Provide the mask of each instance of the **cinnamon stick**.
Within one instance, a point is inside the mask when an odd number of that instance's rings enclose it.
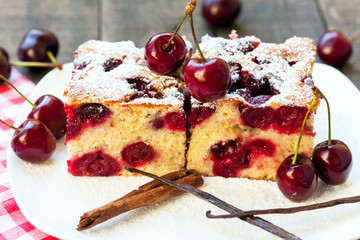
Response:
[[[206,216],[209,218],[227,218],[242,217],[254,215],[271,214],[289,214],[298,212],[318,209],[330,207],[342,204],[353,203],[360,202],[360,196],[354,196],[352,197],[351,197],[336,199],[320,203],[312,204],[303,206],[287,208],[277,208],[271,209],[257,210],[243,211],[242,213],[238,213],[222,215],[212,215],[210,210],[206,212]]]
[[[103,206],[87,212],[81,215],[77,230],[80,231],[88,229],[105,221],[121,214],[137,208],[154,204],[178,195],[184,192],[184,191],[165,185],[158,181],[154,180],[141,186],[136,190],[134,190],[120,198],[109,203]],[[181,170],[162,176],[166,179],[170,179],[179,183],[196,187],[200,186],[204,183],[202,177],[196,174],[195,170]]]
[[[206,201],[211,203],[220,208],[230,213],[242,213],[243,211],[206,192],[200,190],[195,187],[184,185],[179,182],[175,182],[168,179],[157,176],[134,168],[129,167],[125,167],[125,169],[131,172],[138,173],[150,177],[170,186],[177,188],[190,193]],[[251,216],[247,216],[243,217],[238,218],[251,224],[259,227],[275,235],[284,239],[299,240],[300,238],[294,234],[290,233],[266,220],[259,217]]]

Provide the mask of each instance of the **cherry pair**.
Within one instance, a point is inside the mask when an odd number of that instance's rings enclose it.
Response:
[[[64,103],[58,98],[51,95],[43,95],[33,104],[22,94],[4,77],[0,74],[0,78],[10,85],[23,97],[32,105],[32,109],[28,116],[26,121],[17,128],[1,120],[0,121],[15,130],[15,132],[11,140],[11,146],[17,156],[25,161],[34,162],[40,162],[49,158],[55,150],[56,144],[56,139],[59,139],[65,135],[66,131],[66,125],[67,117],[64,110]]]
[[[289,156],[282,162],[277,171],[277,184],[282,193],[289,199],[293,201],[298,202],[305,200],[311,197],[317,188],[318,182],[318,177],[326,183],[332,185],[338,185],[344,183],[347,179],[350,173],[352,166],[352,156],[350,150],[345,143],[339,140],[331,140],[331,123],[329,102],[328,101],[318,88],[314,87],[314,90],[316,97],[313,101],[304,119],[299,137],[298,143],[295,154]],[[308,115],[313,107],[319,99],[324,99],[327,105],[328,113],[328,140],[317,144],[314,149],[312,159],[307,156],[302,154],[298,154],[302,134]]]
[[[227,63],[223,60],[219,58],[205,59],[199,47],[198,41],[197,41],[193,25],[192,14],[196,6],[196,1],[192,1],[187,4],[185,13],[174,33],[159,33],[150,38],[145,48],[145,60],[149,69],[159,74],[170,74],[172,73],[185,64],[184,73],[185,84],[191,95],[198,100],[203,102],[207,102],[215,100],[224,96],[229,89],[230,81],[230,71]],[[191,59],[186,63],[184,63],[186,56],[188,53],[185,41],[176,33],[187,16],[189,16],[190,25],[195,43],[200,57]]]

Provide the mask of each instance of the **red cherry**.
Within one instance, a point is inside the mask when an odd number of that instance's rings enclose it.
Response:
[[[205,107],[207,106],[193,107],[191,105],[191,109],[188,114],[187,120],[189,124],[193,126],[200,123],[211,116],[215,111],[217,109],[214,107]]]
[[[64,103],[58,98],[54,96],[50,95],[42,95],[35,103],[36,107],[32,109],[28,116],[28,119],[35,119],[39,120],[45,124],[50,130],[53,134],[56,139],[59,139],[65,135],[66,129],[67,117],[64,110]]]
[[[1,76],[0,78],[9,84],[16,91],[33,107],[27,118],[30,119],[35,119],[40,121],[44,123],[49,129],[53,134],[56,139],[60,139],[61,137],[65,135],[67,127],[67,117],[64,108],[64,103],[58,98],[54,96],[50,95],[44,95],[39,98],[34,104],[26,97],[7,79]]]
[[[230,177],[236,177],[241,169],[246,168],[252,164],[252,159],[262,155],[272,156],[275,151],[275,147],[273,143],[267,140],[258,138],[260,139],[253,139],[244,143],[240,144],[236,139],[234,140],[222,141],[212,146],[210,150],[211,154],[211,159],[214,163],[213,168],[213,173],[215,176]]]
[[[335,67],[344,64],[350,57],[352,53],[352,44],[340,31],[334,30],[324,33],[320,38],[317,44],[317,52],[321,60],[330,65]]]
[[[59,48],[59,43],[57,37],[51,32],[47,30],[43,29],[31,29],[26,33],[21,42],[17,53],[18,57],[21,61],[44,62],[49,62],[50,60],[47,55],[47,51],[51,51],[55,57],[56,56]]]
[[[278,186],[280,190],[288,199],[292,201],[297,202],[303,201],[311,197],[317,188],[318,180],[314,164],[309,157],[298,153],[296,162],[294,165],[293,162],[294,154],[288,157],[282,162],[277,171],[276,181]]]
[[[352,166],[352,156],[350,150],[345,143],[339,140],[331,140],[331,119],[330,106],[329,102],[323,93],[317,88],[313,87],[315,93],[319,98],[324,99],[327,105],[328,113],[328,140],[320,143],[316,145],[313,151],[313,160],[315,164],[320,178],[326,183],[333,185],[338,185],[344,183],[347,179],[351,170]]]
[[[107,72],[108,72],[114,69],[123,63],[124,62],[120,59],[116,59],[112,58],[110,59],[109,59],[104,63],[103,68],[104,66],[104,71]],[[85,63],[84,63],[80,66],[78,66],[76,67],[81,69],[85,68],[87,64]]]
[[[164,118],[166,125],[170,130],[175,131],[175,130],[184,131],[186,130],[186,116],[185,112],[168,112],[164,117]]]
[[[347,179],[350,173],[352,166],[352,156],[350,151],[346,144],[339,140],[331,140],[331,146],[328,145],[328,141],[322,142],[315,146],[313,153],[313,160],[319,176],[325,183],[333,185],[338,185],[344,183]]]
[[[0,47],[0,74],[7,79],[10,77],[11,69],[11,67],[9,61],[9,56],[7,52],[4,48]],[[0,80],[0,84],[4,83],[5,81],[1,79]]]
[[[174,72],[181,67],[185,59],[187,52],[186,45],[184,41],[180,36],[176,34],[173,39],[167,47],[166,46],[173,34],[169,32],[165,32],[157,34],[150,38],[145,47],[145,58],[146,64],[149,69],[159,74],[169,74]]]
[[[311,103],[309,108],[304,116],[301,128],[295,153],[287,157],[280,165],[277,171],[276,181],[279,188],[282,193],[290,200],[296,202],[302,201],[307,199],[311,197],[315,191],[318,183],[318,178],[315,166],[311,159],[305,155],[299,154],[299,150],[302,136],[306,121],[307,120],[312,108],[314,107],[318,100],[317,98],[314,98]]]
[[[205,62],[200,59],[191,59],[185,67],[184,71],[184,75],[185,83],[191,95],[198,100],[202,102],[207,102],[215,100],[220,98],[224,96],[228,90],[230,85],[230,71],[227,63],[223,60],[219,58],[215,58],[211,59],[206,59]]]
[[[203,4],[202,11],[204,17],[209,23],[220,26],[224,26],[229,25],[234,21],[241,11],[242,7],[240,0],[204,0]]]
[[[20,131],[15,131],[15,132],[11,140],[11,146],[16,155],[20,158],[25,161],[32,162],[41,162],[51,157],[55,150],[56,146],[56,142],[54,137],[50,130],[43,123],[38,120],[30,119],[21,124],[18,129]]]
[[[149,145],[141,141],[140,141],[126,146],[121,152],[122,159],[126,162],[131,166],[133,167],[137,167],[145,165],[151,162],[155,157],[155,152],[151,145]]]
[[[239,109],[241,112],[241,117],[247,125],[248,125],[254,128],[266,128],[270,126],[273,122],[275,117],[275,112],[273,108],[269,107],[265,107],[251,106],[243,108],[244,107],[240,106]]]
[[[88,103],[90,104],[85,104],[81,106],[76,109],[67,105],[65,107],[65,111],[67,114],[70,121],[67,127],[66,139],[68,140],[73,139],[80,134],[83,129],[90,127],[94,127],[106,121],[112,113],[108,108],[101,104],[95,103]]]
[[[122,168],[120,164],[116,159],[109,155],[100,151],[90,153],[86,154],[76,159],[67,161],[68,167],[68,172],[75,176],[113,176],[118,174]]]

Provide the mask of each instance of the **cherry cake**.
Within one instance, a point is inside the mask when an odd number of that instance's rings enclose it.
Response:
[[[144,59],[144,49],[137,48],[131,41],[126,41],[113,43],[102,41],[91,40],[79,46],[74,55],[74,67],[71,80],[67,82],[64,94],[66,102],[65,108],[68,118],[68,124],[66,142],[69,155],[68,166],[69,173],[76,176],[99,176],[130,175],[123,167],[130,166],[160,175],[185,168],[186,134],[186,113],[184,109],[184,102],[186,92],[184,82],[175,77],[158,75],[150,71],[146,66]],[[189,48],[190,54],[193,50]]]
[[[66,142],[70,158],[68,162],[68,171],[75,176],[97,176],[128,175],[123,166],[135,167],[159,175],[184,168],[195,169],[205,176],[240,177],[275,181],[276,169],[284,159],[295,151],[302,122],[311,102],[315,97],[311,89],[313,85],[312,72],[315,56],[315,47],[313,41],[307,38],[292,37],[281,44],[264,43],[254,36],[239,38],[233,33],[230,39],[203,36],[200,46],[206,58],[220,57],[227,62],[230,68],[231,80],[230,88],[225,96],[215,101],[203,103],[190,96],[183,81],[183,67],[171,76],[159,75],[150,71],[146,66],[144,58],[144,49],[137,48],[131,41],[114,43],[91,40],[79,46],[74,56],[74,68],[71,80],[67,83],[65,93],[66,104],[65,108],[68,118],[67,138]],[[306,125],[300,149],[302,154],[312,156],[314,134],[313,121],[318,102],[306,121]],[[192,48],[187,43],[189,53],[187,59],[191,56]]]
[[[301,126],[306,113],[312,101],[315,97],[311,89],[313,85],[312,76],[312,71],[315,58],[315,47],[312,39],[295,37],[291,38],[280,44],[263,43],[257,37],[249,37],[239,38],[232,33],[229,39],[204,36],[200,44],[200,48],[206,58],[220,57],[227,62],[230,68],[231,78],[230,88],[225,97],[209,103],[203,103],[191,97],[187,107],[190,136],[186,159],[186,168],[198,170],[202,174],[208,176],[242,177],[275,181],[277,168],[284,159],[295,151]],[[319,102],[318,101],[306,122],[305,129],[300,148],[301,153],[311,156],[313,148],[314,131],[313,126],[313,117]],[[196,53],[193,57],[199,57]]]

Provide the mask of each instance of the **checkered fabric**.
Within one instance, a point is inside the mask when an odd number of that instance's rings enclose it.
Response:
[[[57,239],[37,229],[24,217],[15,201],[10,188],[7,174],[6,161],[6,154],[8,143],[13,133],[12,129],[1,123],[0,124],[0,240],[12,240],[16,239],[27,240],[39,239],[44,240]],[[16,117],[21,107],[25,100],[13,89],[8,84],[2,84],[0,87],[0,118],[8,123],[13,124]],[[19,73],[16,69],[12,69],[10,80],[13,85],[23,94],[27,97],[34,88],[34,84],[28,79]]]

